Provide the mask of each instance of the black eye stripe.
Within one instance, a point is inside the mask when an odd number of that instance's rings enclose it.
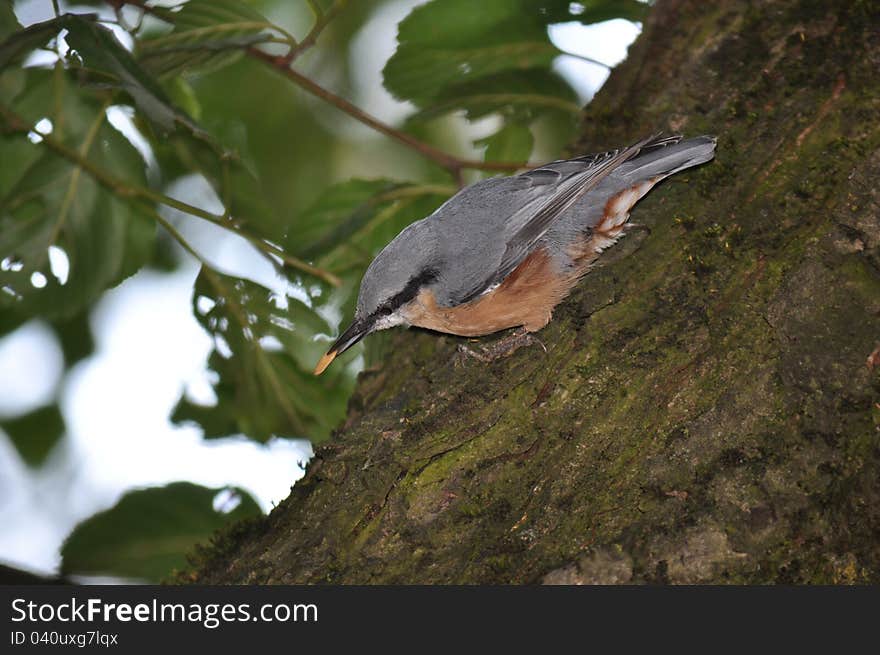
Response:
[[[422,287],[436,279],[438,275],[436,269],[424,269],[416,276],[410,279],[402,291],[396,294],[377,310],[377,314],[384,315],[390,314],[414,298]]]

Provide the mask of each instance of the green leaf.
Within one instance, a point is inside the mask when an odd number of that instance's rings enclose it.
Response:
[[[5,39],[12,34],[21,30],[21,26],[18,21],[13,9],[12,2],[0,4],[0,39]]]
[[[292,252],[303,257],[311,257],[341,242],[347,235],[339,233],[339,228],[353,215],[360,211],[366,213],[371,211],[371,201],[382,192],[390,191],[399,186],[396,182],[384,179],[372,180],[352,179],[332,186],[325,190],[311,206],[297,217],[287,236],[285,246]]]
[[[331,328],[311,307],[291,297],[279,297],[253,282],[224,275],[203,268],[195,284],[193,300],[194,313],[201,324],[215,339],[215,348],[207,363],[217,376],[214,388],[218,401],[215,407],[200,406],[183,397],[171,416],[174,422],[196,422],[202,427],[206,438],[243,434],[259,442],[265,442],[274,437],[307,437],[318,440],[324,439],[344,416],[347,398],[353,387],[353,379],[342,365],[319,377],[312,376],[311,370],[326,348],[326,341],[315,340],[315,335],[330,334]]]
[[[42,155],[42,151],[27,140],[22,138],[4,137],[0,130],[0,141],[3,145],[3,156],[0,160],[0,198],[4,197],[20,182],[27,171]],[[33,84],[35,76],[31,73],[27,77]]]
[[[4,315],[4,331],[31,317],[40,316],[54,320],[72,317],[83,312],[103,291],[138,270],[151,256],[156,226],[141,206],[123,199],[101,187],[88,174],[44,147],[17,134],[0,139],[0,148],[16,155],[16,161],[0,160],[0,315]],[[106,121],[105,105],[69,84],[66,71],[58,68],[52,71],[28,68],[26,90],[16,100],[13,109],[31,124],[51,120],[52,138],[78,153],[94,165],[125,182],[141,186],[146,184],[143,160],[129,142]],[[50,257],[51,246],[57,246],[69,262],[66,282],[53,274]]]
[[[564,0],[484,0],[477,11],[472,0],[434,0],[415,8],[399,25],[397,50],[387,63],[383,72],[385,87],[399,99],[413,101],[422,111],[420,118],[464,108],[471,120],[496,111],[523,113],[525,109],[534,114],[557,109],[577,116],[578,110],[573,89],[550,71],[551,64],[562,52],[551,43],[547,30],[550,24],[573,21],[589,23],[616,18],[640,19],[649,7],[636,0],[586,0],[582,3]]]
[[[354,179],[329,187],[309,208],[296,218],[283,243],[286,249],[303,257],[317,259],[322,266],[334,271],[341,271],[364,268],[378,251],[411,222],[428,216],[456,190],[451,187],[398,183],[387,180],[364,180]]]
[[[168,15],[175,27],[171,33],[141,42],[139,58],[146,69],[158,76],[169,76],[187,72],[207,73],[225,67],[240,58],[246,48],[269,40],[277,28],[256,10],[239,0],[190,0],[178,12]]]
[[[286,230],[286,222],[280,219],[274,207],[267,199],[267,194],[262,182],[247,152],[246,131],[244,126],[238,123],[232,126],[211,126],[211,133],[220,136],[224,145],[219,145],[217,141],[197,138],[190,134],[180,133],[154,145],[154,151],[166,175],[170,178],[197,172],[204,176],[219,198],[229,218],[231,229],[246,228],[253,234],[274,241],[281,240]]]
[[[177,76],[168,81],[169,94],[176,106],[183,108],[187,114],[197,120],[201,118],[202,110],[201,105],[194,90],[184,77]]]
[[[431,214],[452,193],[439,193],[440,187],[409,185],[378,196],[366,211],[353,214],[340,228],[340,232],[348,235],[346,239],[337,243],[317,260],[320,267],[337,272],[356,271],[361,274],[377,253],[408,225]]]
[[[57,405],[49,405],[37,409],[22,416],[0,421],[0,427],[9,437],[24,462],[32,467],[38,467],[43,464],[51,451],[61,438],[65,430],[65,424]]]
[[[561,120],[567,120],[574,124],[582,111],[575,92],[560,76],[549,70],[534,69],[522,71],[509,71],[487,76],[476,81],[454,84],[439,92],[428,107],[410,117],[408,121],[419,121],[429,119],[462,108],[468,120],[476,120],[497,112],[508,118],[513,118],[520,122],[529,122],[541,113],[558,112]]]
[[[528,161],[532,151],[534,140],[532,133],[527,125],[516,123],[510,123],[503,126],[498,132],[477,142],[482,145],[486,145],[485,161],[500,161],[523,162]]]
[[[426,106],[448,86],[478,79],[498,72],[536,68],[548,68],[560,51],[550,43],[543,16],[525,3],[507,0],[484,0],[476,12],[471,0],[435,0],[415,8],[399,25],[397,50],[387,63],[383,71],[385,86],[399,99],[412,101],[420,107]]]
[[[65,23],[68,33],[66,40],[70,46],[81,59],[85,69],[98,75],[102,83],[121,88],[131,96],[139,110],[163,132],[170,132],[179,123],[192,132],[202,133],[188,116],[172,105],[171,101],[156,80],[140,66],[110,30],[92,20],[69,14]]]
[[[11,68],[4,70],[0,70],[0,97],[7,104],[12,102],[24,89],[26,76],[25,71],[19,68]]]
[[[158,582],[186,564],[186,556],[196,544],[207,542],[217,530],[231,523],[260,515],[261,511],[256,502],[247,492],[237,488],[232,488],[227,507],[238,501],[238,505],[228,511],[214,509],[215,499],[224,489],[212,489],[185,482],[177,482],[166,486],[133,491],[126,494],[110,509],[99,513],[80,523],[66,539],[61,550],[61,573],[66,574],[100,574]]]
[[[90,324],[88,312],[84,312],[68,319],[55,321],[51,325],[61,347],[66,367],[69,367],[94,353],[95,346]]]
[[[65,25],[66,18],[57,18],[32,25],[22,30],[13,13],[11,17],[6,13],[0,12],[0,38],[6,38],[0,45],[0,70],[4,69],[12,63],[21,59],[35,49],[47,45],[50,40],[56,37],[58,33]]]
[[[201,130],[188,116],[174,106],[158,82],[142,67],[116,38],[112,31],[98,23],[96,14],[66,14],[59,17],[30,26],[13,34],[0,45],[0,71],[38,47],[45,45],[62,30],[67,30],[66,40],[72,50],[68,55],[69,60],[80,63],[83,71],[93,76],[90,81],[105,87],[120,88],[129,94],[140,111],[163,132],[169,132],[177,125],[185,126],[191,132],[201,135]]]

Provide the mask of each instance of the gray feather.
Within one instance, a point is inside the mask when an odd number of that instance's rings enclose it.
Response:
[[[678,135],[667,137],[650,137],[628,148],[551,163],[516,176],[487,179],[463,189],[428,217],[413,224],[396,237],[374,260],[362,281],[358,304],[358,315],[367,315],[425,270],[437,271],[436,279],[431,285],[438,303],[445,306],[454,306],[474,298],[501,281],[537,247],[546,246],[562,271],[568,263],[565,252],[575,239],[581,238],[601,220],[606,202],[615,194],[645,180],[666,177],[686,168],[711,160],[714,155],[715,138],[706,136],[684,140]]]
[[[543,167],[537,171],[549,170],[557,172],[558,180],[552,192],[544,203],[535,212],[530,205],[523,212],[527,217],[518,231],[509,238],[499,266],[487,279],[478,284],[459,301],[466,302],[506,277],[533,251],[538,242],[546,233],[552,224],[583,196],[598,185],[615,169],[639,153],[640,149],[657,140],[657,134],[625,149],[609,152],[583,159],[559,162],[558,166]],[[523,218],[514,216],[510,221],[518,224]],[[527,173],[520,177],[531,178]]]

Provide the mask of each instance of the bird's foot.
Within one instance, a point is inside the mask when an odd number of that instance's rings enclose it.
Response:
[[[489,363],[511,355],[520,348],[538,344],[546,354],[548,348],[536,337],[522,328],[518,328],[507,336],[486,346],[481,346],[477,351],[463,344],[459,345],[457,358],[459,362],[468,358],[473,358],[484,363]]]

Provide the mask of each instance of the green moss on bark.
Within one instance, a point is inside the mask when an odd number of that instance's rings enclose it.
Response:
[[[579,152],[619,145],[662,127],[685,132],[719,134],[717,161],[670,179],[639,204],[633,219],[650,227],[651,234],[628,237],[606,263],[589,275],[539,336],[548,349],[524,348],[504,361],[453,363],[458,339],[413,331],[396,335],[387,365],[362,375],[347,421],[331,444],[319,449],[306,477],[261,526],[204,560],[194,579],[204,582],[673,582],[788,582],[853,583],[880,580],[880,372],[865,364],[880,338],[880,106],[878,4],[817,2],[707,3],[696,0],[668,0],[657,4],[629,57],[587,109]]]

